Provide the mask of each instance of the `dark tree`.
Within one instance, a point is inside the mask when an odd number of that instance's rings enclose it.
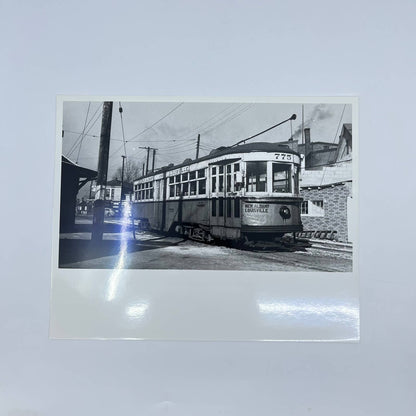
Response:
[[[124,170],[124,182],[131,183],[136,179],[142,174],[141,169],[142,171],[141,166],[137,163],[127,158],[125,163]],[[122,174],[122,167],[120,164],[120,166],[116,171],[114,174],[112,179],[116,179],[121,180]]]

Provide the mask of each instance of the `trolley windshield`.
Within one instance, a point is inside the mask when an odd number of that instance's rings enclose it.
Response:
[[[246,192],[292,193],[294,189],[297,192],[296,182],[298,177],[296,168],[290,163],[281,163],[262,161],[248,161],[246,167]]]

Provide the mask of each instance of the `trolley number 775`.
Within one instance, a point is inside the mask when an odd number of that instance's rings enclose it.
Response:
[[[275,156],[276,160],[286,161],[290,161],[292,160],[292,156],[291,154],[281,153],[276,153]]]

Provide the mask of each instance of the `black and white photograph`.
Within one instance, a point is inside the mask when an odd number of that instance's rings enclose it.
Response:
[[[59,268],[70,269],[232,270],[294,272],[353,272],[353,248],[357,241],[357,190],[355,166],[356,158],[356,127],[353,123],[353,107],[358,104],[349,99],[238,100],[192,100],[188,99],[152,100],[77,98],[67,97],[62,102],[62,126],[57,126],[60,160]]]

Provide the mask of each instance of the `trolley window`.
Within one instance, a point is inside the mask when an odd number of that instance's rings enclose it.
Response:
[[[232,209],[232,199],[230,198],[226,198],[226,209],[227,217],[231,217]]]
[[[267,162],[261,162],[258,161],[254,162],[247,162],[247,192],[265,192],[267,187]]]
[[[194,182],[190,182],[190,195],[195,195],[196,193],[196,181],[192,181]]]
[[[240,198],[235,198],[234,201],[234,216],[235,218],[239,218],[240,216]]]
[[[198,181],[198,194],[201,195],[205,194],[206,192],[206,179],[203,179]]]
[[[212,185],[211,192],[214,192],[212,193],[216,192],[216,178],[214,175],[212,178]]]
[[[198,170],[198,178],[204,178],[205,176],[205,169],[202,169]]]
[[[273,187],[272,185],[273,192],[286,193],[291,192],[291,165],[283,164],[273,163]]]
[[[218,215],[219,217],[223,217],[224,215],[224,198],[220,197],[218,201],[219,201],[218,211]]]
[[[211,200],[212,208],[212,216],[216,216],[216,200],[215,198]]]

